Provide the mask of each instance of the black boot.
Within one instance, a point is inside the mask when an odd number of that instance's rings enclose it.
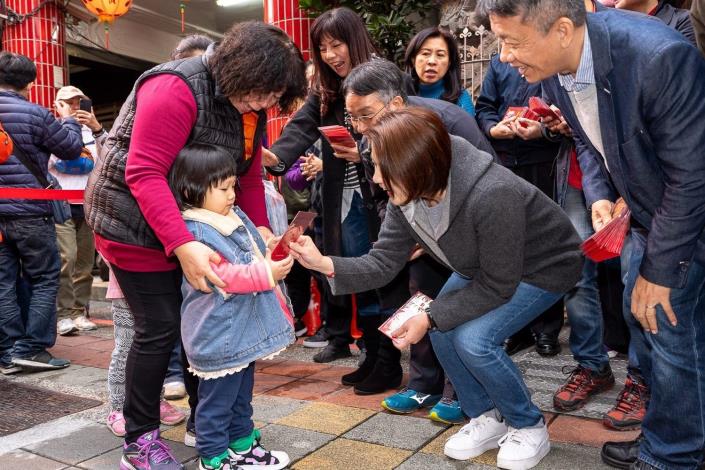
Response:
[[[403,373],[400,363],[401,353],[387,336],[375,329],[378,339],[379,345],[377,353],[377,359],[371,373],[361,382],[354,386],[354,393],[360,395],[370,395],[384,392],[390,389],[397,389],[401,384]]]
[[[358,369],[341,377],[341,384],[351,386],[357,385],[370,375],[377,360],[377,355],[379,344],[379,332],[377,329],[381,324],[381,316],[366,316],[364,317],[358,317],[360,327],[363,332],[363,338],[366,350],[365,358]]]
[[[644,438],[641,433],[636,440],[624,442],[606,442],[603,446],[601,452],[601,458],[606,464],[615,468],[624,469],[629,469],[631,465],[636,463],[638,458],[640,445]]]

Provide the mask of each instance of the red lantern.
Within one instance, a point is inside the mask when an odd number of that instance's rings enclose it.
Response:
[[[132,0],[82,0],[85,7],[92,13],[97,16],[99,21],[104,23],[105,27],[106,41],[106,48],[109,48],[109,26],[118,18],[128,12],[132,4]]]

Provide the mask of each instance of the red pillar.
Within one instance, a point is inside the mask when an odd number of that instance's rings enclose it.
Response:
[[[37,69],[37,79],[34,86],[30,91],[30,101],[52,109],[57,89],[67,83],[68,75],[68,65],[66,60],[64,15],[55,2],[49,2],[40,7],[36,14],[28,17],[21,23],[13,25],[7,25],[3,42],[6,50],[25,55],[35,62]],[[23,15],[31,12],[41,4],[41,0],[7,0],[7,6],[18,14]],[[53,34],[55,41],[51,41]]]
[[[302,52],[305,60],[310,59],[309,46],[309,30],[312,20],[306,13],[299,9],[298,0],[264,0],[264,21],[274,25],[285,31],[292,39]],[[268,114],[268,129],[269,144],[273,143],[280,134],[281,130],[289,118],[287,115],[281,115],[276,111],[270,110]]]

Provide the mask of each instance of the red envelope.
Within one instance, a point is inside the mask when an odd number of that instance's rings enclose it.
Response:
[[[538,97],[529,97],[529,108],[535,113],[539,116],[543,118],[548,117],[555,119],[559,119],[559,115],[550,107],[548,105],[542,98]]]
[[[356,142],[349,132],[345,127],[338,125],[333,125],[331,126],[324,126],[318,128],[322,135],[327,139],[330,144],[341,145],[347,147],[356,147]]]
[[[614,218],[601,230],[586,240],[581,244],[581,248],[586,257],[596,262],[599,262],[620,256],[626,235],[630,225],[630,210],[626,209],[618,216]]]
[[[425,308],[429,306],[432,301],[432,299],[420,292],[417,292],[388,319],[377,329],[393,340],[392,333],[399,329],[408,319],[421,314],[425,314]]]

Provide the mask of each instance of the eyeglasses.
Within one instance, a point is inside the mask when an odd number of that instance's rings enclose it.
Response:
[[[354,117],[350,115],[346,117],[347,124],[352,125],[359,124],[359,123],[367,125],[383,110],[388,107],[388,103],[381,108],[373,114],[358,117]]]

